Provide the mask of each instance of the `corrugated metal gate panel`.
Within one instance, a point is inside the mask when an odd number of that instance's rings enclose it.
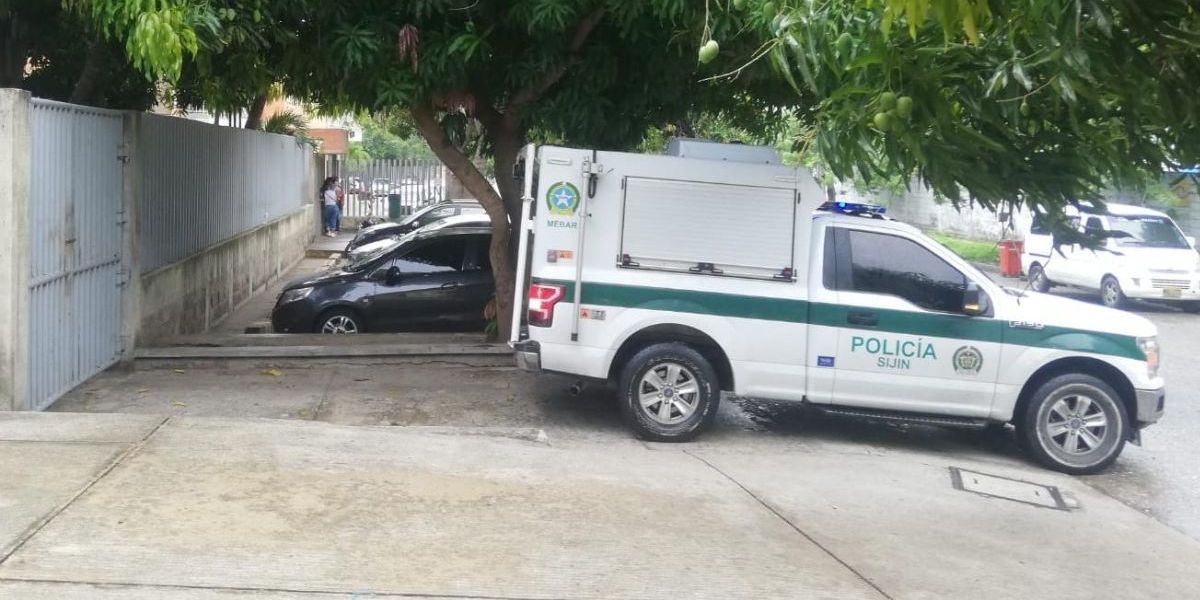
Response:
[[[120,329],[123,172],[122,153],[122,116],[117,113],[45,101],[34,100],[31,107],[32,168],[30,204],[30,393],[34,410],[45,409],[68,390],[117,361],[121,352]]]
[[[304,197],[312,151],[291,137],[225,127],[218,127],[177,118],[142,114],[138,143],[142,177],[138,227],[139,258],[143,272],[173,263],[240,234],[292,213],[308,200],[315,204],[316,199]]]

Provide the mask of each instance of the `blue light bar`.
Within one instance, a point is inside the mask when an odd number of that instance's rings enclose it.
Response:
[[[839,201],[831,203],[827,202],[822,208],[827,210],[847,214],[873,214],[882,215],[886,213],[886,208],[882,206],[870,204]]]

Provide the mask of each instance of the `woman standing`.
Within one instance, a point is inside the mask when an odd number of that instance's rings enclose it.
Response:
[[[340,210],[338,204],[337,184],[338,178],[332,176],[325,179],[320,189],[320,193],[323,205],[324,235],[331,237],[336,237],[336,233],[340,220]]]

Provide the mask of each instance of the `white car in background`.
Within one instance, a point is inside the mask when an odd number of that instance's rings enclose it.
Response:
[[[1194,238],[1185,235],[1167,214],[1144,207],[1109,203],[1102,209],[1067,207],[1066,212],[1071,224],[1081,231],[1107,234],[1109,238],[1103,246],[1094,250],[1075,245],[1055,246],[1052,234],[1035,215],[1025,238],[1022,265],[1034,290],[1044,292],[1055,286],[1066,285],[1097,291],[1104,305],[1115,308],[1123,306],[1129,298],[1171,302],[1190,312],[1200,312],[1200,253],[1196,251]]]

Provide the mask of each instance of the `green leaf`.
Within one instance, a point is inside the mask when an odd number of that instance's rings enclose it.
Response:
[[[1033,89],[1033,83],[1026,74],[1022,64],[1018,61],[1013,64],[1012,71],[1013,76],[1027,91]]]
[[[783,76],[785,80],[798,95],[803,95],[803,92],[793,77],[786,55],[786,51],[783,46],[778,44],[770,51],[771,59],[777,71]]]

